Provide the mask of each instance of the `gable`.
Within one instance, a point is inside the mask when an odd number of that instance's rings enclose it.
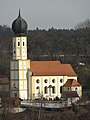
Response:
[[[72,87],[81,86],[76,80],[72,79],[68,79],[67,82],[62,86],[65,87]]]

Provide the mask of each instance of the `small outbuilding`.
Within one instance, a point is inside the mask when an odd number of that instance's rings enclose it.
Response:
[[[68,92],[69,91],[71,95],[71,91],[72,92],[76,91],[79,97],[82,97],[82,86],[74,79],[68,79],[64,85],[63,86],[63,92]]]

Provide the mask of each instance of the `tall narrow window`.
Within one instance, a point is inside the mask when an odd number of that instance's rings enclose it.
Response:
[[[48,88],[49,87],[45,86],[44,91],[45,94],[48,94]]]
[[[53,86],[52,89],[52,93],[55,94],[55,86]]]
[[[18,46],[20,46],[20,42],[18,42]]]
[[[60,80],[61,84],[63,80],[61,78]]]
[[[38,86],[35,88],[38,90],[38,94],[40,94],[40,87]]]
[[[23,41],[23,45],[24,47],[24,43]]]
[[[55,83],[55,79],[53,79],[52,82]]]
[[[49,81],[46,79],[43,81],[46,83]]]
[[[62,86],[60,86],[60,93],[62,93]]]
[[[39,83],[41,81],[38,79],[37,78],[36,83]]]

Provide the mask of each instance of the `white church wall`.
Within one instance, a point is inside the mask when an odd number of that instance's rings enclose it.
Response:
[[[60,88],[61,87],[64,85],[64,77],[62,76],[32,76],[32,87],[33,85],[32,90],[32,95],[33,93],[36,97],[39,91],[37,89],[38,86],[40,89],[40,93],[38,94],[42,94],[44,98],[50,99],[48,98],[51,97],[52,99],[56,97],[57,96],[60,98],[61,97]],[[50,88],[49,89],[50,84],[52,87],[55,87],[55,93],[51,93],[53,92],[51,87],[51,90],[49,90]],[[47,89],[47,93],[45,93],[45,87],[49,88]],[[47,82],[44,81],[47,80]]]
[[[27,90],[27,81],[25,79],[23,83],[24,84],[23,89],[26,90]]]
[[[21,54],[20,49],[18,49],[16,50],[17,56],[19,58]]]
[[[23,90],[23,81],[21,79],[19,82],[19,90]]]
[[[24,91],[20,90],[19,93],[19,97],[22,99],[27,99],[27,91]]]

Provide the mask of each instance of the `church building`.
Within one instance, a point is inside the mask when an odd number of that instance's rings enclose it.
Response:
[[[74,91],[78,91],[78,94],[80,98],[82,95],[82,89],[81,85],[77,82],[77,75],[70,64],[63,64],[59,62],[61,61],[31,61],[27,59],[27,25],[26,21],[22,18],[19,10],[19,14],[17,18],[17,19],[14,20],[12,24],[12,29],[15,34],[16,35],[12,38],[13,40],[13,55],[12,60],[10,66],[10,96],[13,97],[18,97],[22,99],[31,99],[29,100],[39,99],[42,97],[45,99],[55,99],[56,97],[60,98],[64,90],[65,91],[70,91],[70,90]],[[72,85],[70,81],[70,80],[73,81],[73,87]],[[72,90],[70,86],[72,86],[73,89]]]

